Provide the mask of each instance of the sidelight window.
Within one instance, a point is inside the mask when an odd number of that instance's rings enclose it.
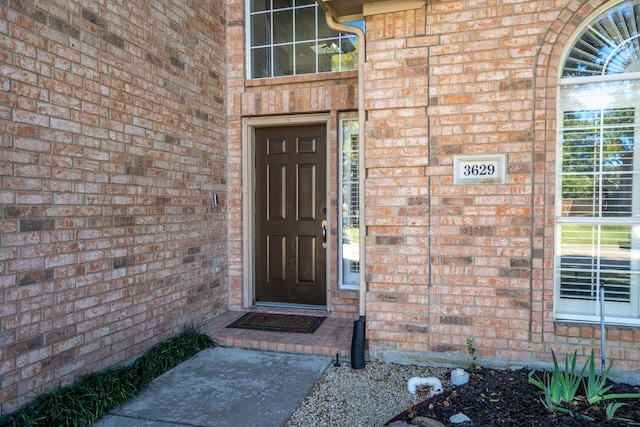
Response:
[[[358,120],[354,119],[341,119],[340,134],[341,147],[340,156],[340,166],[339,199],[341,203],[340,217],[341,231],[339,235],[339,255],[340,263],[339,267],[340,287],[346,289],[357,289],[360,282],[360,186],[360,176],[359,163],[360,149]]]

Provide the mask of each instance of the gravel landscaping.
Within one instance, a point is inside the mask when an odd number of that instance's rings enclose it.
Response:
[[[347,362],[338,367],[330,366],[289,420],[285,427],[380,427],[397,416],[399,420],[389,425],[396,427],[406,426],[410,416],[401,413],[411,407],[413,424],[426,426],[501,427],[620,427],[640,424],[640,398],[620,400],[621,405],[610,420],[606,413],[606,405],[616,400],[610,400],[596,404],[588,404],[580,388],[575,400],[566,408],[571,412],[550,412],[541,402],[542,392],[528,381],[529,369],[505,370],[479,368],[473,371],[467,384],[456,387],[450,381],[451,369],[399,365],[381,362],[369,362],[364,369],[352,370]],[[428,387],[419,388],[416,394],[409,393],[407,386],[410,377],[435,377],[441,380],[444,392],[430,399]],[[612,387],[607,394],[640,393],[640,386],[608,382]],[[462,418],[462,424],[454,424],[455,418]]]
[[[397,414],[422,401],[428,396],[422,392],[410,394],[406,385],[411,377],[435,377],[441,380],[444,387],[450,386],[449,376],[451,370],[447,368],[435,368],[400,365],[376,361],[367,363],[364,369],[352,370],[348,363],[342,363],[340,367],[330,366],[303,402],[296,410],[286,426],[291,427],[344,427],[365,427],[382,426]]]

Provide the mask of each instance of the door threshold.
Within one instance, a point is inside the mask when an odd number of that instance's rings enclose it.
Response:
[[[277,303],[265,302],[255,302],[251,308],[262,309],[273,309],[296,310],[303,310],[323,312],[327,313],[327,307],[323,306],[300,304]]]

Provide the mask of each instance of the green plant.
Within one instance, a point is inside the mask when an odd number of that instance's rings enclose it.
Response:
[[[553,376],[546,372],[545,372],[542,379],[537,376],[533,370],[529,374],[529,382],[542,390],[544,394],[544,398],[541,398],[541,402],[549,411],[553,412],[557,410],[556,404],[561,402],[561,397],[560,388],[556,386],[552,381]]]
[[[542,404],[551,412],[560,412],[586,419],[591,419],[583,414],[575,414],[571,409],[561,405],[566,404],[571,405],[575,398],[580,384],[582,384],[588,404],[595,404],[607,400],[633,398],[640,398],[640,393],[612,394],[605,394],[613,387],[606,384],[612,362],[601,376],[596,374],[594,354],[593,349],[589,358],[580,372],[576,372],[577,356],[576,351],[569,362],[569,357],[565,357],[564,371],[561,369],[555,354],[552,350],[554,366],[553,373],[545,372],[541,379],[534,370],[529,373],[529,382],[543,391],[544,395],[541,399]],[[615,412],[625,403],[613,402],[608,404],[605,408],[607,419],[615,419]],[[588,376],[583,376],[588,368]],[[632,420],[617,418],[627,422]]]
[[[612,361],[605,371],[600,375],[596,375],[595,371],[594,352],[592,349],[587,365],[589,365],[589,372],[587,377],[583,381],[586,396],[588,403],[593,404],[606,400],[634,398],[640,398],[640,393],[612,394],[606,394],[612,387],[612,385],[606,386],[609,372],[612,366]],[[613,410],[615,412],[621,405],[617,405]]]
[[[555,353],[552,350],[552,354],[554,365],[553,373],[545,372],[542,379],[538,377],[534,370],[529,373],[529,382],[542,390],[546,394],[543,403],[551,411],[558,409],[557,405],[563,403],[569,403],[574,400],[577,391],[583,377],[585,368],[578,374],[576,374],[577,354],[577,350],[573,355],[570,363],[568,357],[565,357],[564,371],[560,367]]]
[[[474,346],[473,339],[469,337],[466,341],[466,345],[468,353],[472,356],[472,362],[470,366],[469,365],[469,369],[472,373],[478,367],[476,363],[476,356],[474,356],[476,349]]]
[[[600,375],[596,375],[594,357],[594,352],[592,349],[588,362],[589,366],[589,370],[587,378],[583,380],[586,397],[588,402],[592,404],[600,401],[608,390],[612,387],[611,385],[607,386],[606,383],[609,372],[612,366],[612,362],[610,362],[609,367]]]
[[[628,405],[625,403],[620,402],[616,402],[614,403],[610,403],[606,406],[605,411],[607,419],[608,420],[612,420],[616,419],[615,414],[616,411],[622,406]]]
[[[75,427],[91,425],[110,410],[122,404],[133,397],[156,377],[186,360],[205,348],[213,347],[217,344],[207,335],[199,333],[196,327],[191,327],[184,330],[176,336],[154,346],[146,352],[131,365],[112,368],[83,376],[74,383],[68,386],[59,387],[52,391],[39,396],[32,402],[22,407],[13,413],[0,417],[0,427],[44,427],[55,426],[60,427],[71,426]]]
[[[577,351],[575,351],[571,359],[571,365],[569,365],[569,359],[565,356],[565,365],[564,370],[560,369],[555,355],[552,351],[552,355],[554,362],[554,373],[558,380],[557,379],[561,392],[561,397],[564,402],[570,402],[574,399],[584,374],[585,368],[583,368],[579,374],[576,374],[577,355]]]

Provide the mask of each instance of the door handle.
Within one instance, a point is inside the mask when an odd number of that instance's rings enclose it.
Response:
[[[326,249],[327,247],[327,221],[325,220],[323,220],[321,224],[322,230],[322,241],[323,239],[322,247]]]

